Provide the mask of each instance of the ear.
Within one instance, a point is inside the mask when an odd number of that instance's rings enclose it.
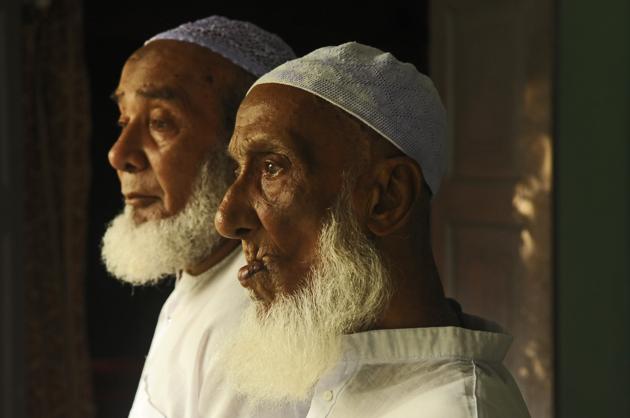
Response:
[[[423,179],[421,169],[415,161],[405,156],[401,156],[386,159],[377,165],[375,178],[369,197],[369,210],[367,222],[367,226],[371,232],[377,236],[385,236],[394,232],[406,224],[413,211],[414,204],[420,195]]]

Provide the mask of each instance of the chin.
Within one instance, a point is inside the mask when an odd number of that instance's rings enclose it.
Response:
[[[172,214],[168,214],[163,210],[159,208],[154,208],[146,207],[138,208],[133,206],[129,206],[131,209],[132,214],[132,218],[136,225],[139,225],[151,221],[157,221],[165,219],[174,215]]]

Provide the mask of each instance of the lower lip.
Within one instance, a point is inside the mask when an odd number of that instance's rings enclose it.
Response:
[[[242,286],[248,287],[248,282],[251,278],[257,274],[268,270],[261,261],[255,261],[240,268],[238,274],[238,278]]]

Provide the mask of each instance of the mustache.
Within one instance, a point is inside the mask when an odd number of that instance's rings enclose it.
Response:
[[[271,246],[267,245],[258,245],[250,243],[243,241],[242,246],[243,252],[248,263],[251,263],[255,261],[259,261],[265,263],[266,260],[275,258],[277,256],[275,251],[271,249]]]

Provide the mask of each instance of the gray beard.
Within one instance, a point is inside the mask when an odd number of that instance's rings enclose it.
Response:
[[[187,267],[194,266],[208,257],[219,243],[220,237],[214,227],[214,218],[223,196],[229,185],[226,176],[228,160],[222,153],[217,152],[207,161],[201,167],[190,197],[184,209],[175,215],[164,219],[147,221],[137,225],[133,219],[133,208],[129,206],[109,224],[102,241],[101,256],[108,272],[120,280],[135,285],[143,285],[152,284]]]
[[[371,327],[380,316],[389,302],[392,288],[387,269],[373,244],[359,228],[351,211],[349,187],[345,187],[321,232],[318,244],[319,262],[312,270],[306,286],[293,295],[279,295],[266,311],[260,303],[252,303],[245,313],[239,325],[220,352],[226,374],[234,388],[255,402],[272,403],[298,401],[309,399],[313,387],[322,375],[337,363],[341,356],[341,335]]]

